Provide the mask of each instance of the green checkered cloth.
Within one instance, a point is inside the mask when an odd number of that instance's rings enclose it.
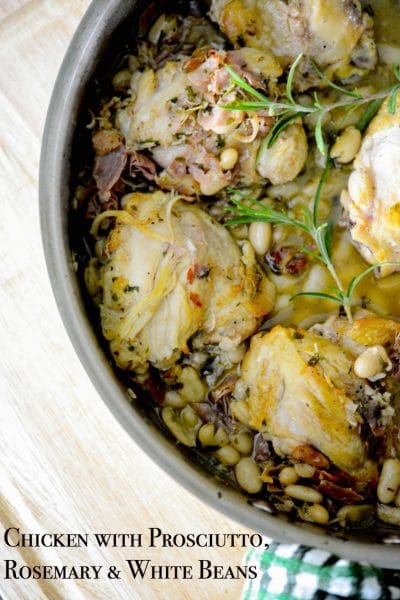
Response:
[[[339,600],[344,598],[354,600],[391,600],[400,599],[400,571],[381,569],[367,565],[348,561],[333,555],[326,551],[293,544],[281,544],[264,537],[265,543],[269,545],[268,550],[264,548],[250,549],[246,555],[244,565],[255,565],[258,576],[254,580],[247,579],[241,600]]]

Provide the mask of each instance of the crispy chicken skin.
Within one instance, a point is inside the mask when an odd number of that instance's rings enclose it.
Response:
[[[128,198],[125,211],[105,212],[103,216],[116,216],[116,222],[107,239],[105,251],[105,260],[98,270],[97,275],[101,292],[100,307],[102,329],[119,367],[133,370],[148,362],[160,369],[173,365],[182,353],[188,352],[188,342],[191,337],[192,347],[200,348],[207,344],[219,345],[222,350],[234,349],[257,328],[260,318],[271,311],[274,301],[274,287],[260,271],[249,243],[245,243],[241,250],[227,230],[198,207],[178,199],[172,195],[157,191],[152,194],[132,193]]]
[[[360,3],[356,1],[338,0],[290,0],[286,2],[281,0],[212,0],[211,17],[218,23],[222,30],[234,44],[240,42],[260,50],[266,49],[273,52],[283,65],[289,65],[301,52],[315,58],[322,67],[350,59],[352,53],[360,41],[365,29],[365,22]]]
[[[244,359],[242,367],[242,378],[248,387],[248,404],[251,417],[251,425],[270,434],[276,451],[289,453],[297,446],[303,444],[311,445],[326,455],[338,467],[358,480],[369,481],[376,475],[376,465],[368,459],[368,447],[360,437],[359,426],[362,420],[358,414],[358,423],[348,417],[352,409],[357,386],[360,382],[352,372],[352,355],[344,348],[314,333],[304,331],[300,334],[293,329],[276,326],[267,335],[259,334],[253,337],[250,348]]]
[[[342,203],[348,213],[351,235],[363,257],[371,264],[384,261],[395,262],[400,261],[400,101],[398,101],[395,115],[390,115],[386,102],[371,123],[364,138],[361,148],[354,162],[354,170],[349,178],[348,189],[342,195]],[[398,269],[397,265],[390,266],[381,267],[381,275],[387,275]]]

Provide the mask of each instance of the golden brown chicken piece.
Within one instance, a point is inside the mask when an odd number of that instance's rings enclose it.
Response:
[[[157,165],[163,169],[155,179],[160,188],[173,189],[186,194],[211,196],[217,194],[230,185],[263,185],[267,179],[273,183],[286,183],[295,179],[305,165],[308,149],[307,139],[301,122],[289,126],[272,148],[263,151],[257,167],[257,154],[275,119],[265,111],[224,110],[224,106],[241,98],[240,91],[232,88],[228,65],[257,88],[265,88],[268,82],[276,82],[282,72],[282,68],[271,53],[250,48],[226,51],[209,48],[203,48],[195,51],[191,57],[168,62],[159,69],[150,68],[133,74],[130,87],[132,96],[117,113],[116,124],[124,137],[128,151],[146,150]]]
[[[344,0],[291,0],[287,2],[279,0],[212,0],[211,17],[218,23],[222,30],[234,44],[239,43],[262,50],[272,51],[284,66],[288,65],[302,52],[308,56],[314,57],[322,67],[350,59],[352,53],[361,39],[367,24],[358,0],[352,2]],[[375,64],[376,52],[373,40],[363,41],[363,51],[373,55],[371,67]]]
[[[289,454],[300,444],[311,445],[324,454],[338,467],[358,480],[367,481],[373,478],[376,472],[376,466],[368,457],[368,446],[361,438],[359,429],[362,419],[355,411],[354,401],[360,381],[352,372],[353,356],[348,350],[314,333],[276,326],[268,334],[259,334],[254,337],[242,364],[242,380],[248,385],[248,404],[251,417],[251,425],[269,434],[277,453]]]
[[[148,363],[162,369],[173,365],[182,353],[187,353],[189,338],[193,347],[200,348],[208,344],[215,344],[222,350],[234,349],[257,329],[261,317],[269,313],[274,304],[275,288],[260,270],[249,242],[240,248],[226,229],[197,206],[185,202],[173,195],[158,191],[153,193],[132,193],[125,200],[125,210],[104,212],[94,222],[92,231],[95,235],[103,219],[111,216],[116,217],[116,222],[107,239],[103,264],[99,266],[89,266],[86,277],[88,281],[97,278],[102,328],[117,363],[122,368],[133,370]]]
[[[348,189],[342,195],[342,203],[348,213],[351,235],[363,257],[371,264],[388,261],[393,262],[400,262],[400,101],[398,99],[396,113],[392,115],[388,113],[387,102],[383,105],[378,114],[372,121],[363,140],[361,148],[354,162],[354,170],[349,178]],[[397,265],[381,267],[381,275],[387,275],[399,269]]]

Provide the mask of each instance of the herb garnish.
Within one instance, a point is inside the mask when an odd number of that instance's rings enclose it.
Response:
[[[363,130],[373,114],[379,107],[379,103],[388,97],[388,113],[395,114],[397,97],[400,90],[400,66],[393,66],[393,73],[397,82],[390,88],[377,93],[364,96],[357,91],[347,89],[332,82],[320,71],[314,62],[312,63],[320,78],[332,88],[343,94],[348,98],[329,104],[323,104],[318,93],[314,90],[312,106],[306,106],[298,103],[295,99],[293,93],[293,82],[296,70],[303,57],[302,52],[292,64],[287,77],[285,98],[281,101],[272,99],[253,87],[246,81],[229,65],[225,65],[231,77],[232,82],[250,95],[251,99],[238,100],[227,104],[222,107],[227,110],[255,111],[268,109],[270,116],[278,117],[259,148],[258,161],[264,149],[271,147],[282,131],[293,121],[303,116],[316,114],[317,118],[314,133],[317,146],[322,155],[326,155],[327,148],[322,129],[324,119],[327,114],[339,108],[347,111],[351,111],[364,104],[368,104],[366,111],[359,121],[360,129]]]
[[[318,76],[329,86],[347,97],[330,104],[323,104],[318,93],[314,92],[312,105],[306,106],[298,103],[294,98],[293,83],[297,67],[304,56],[300,53],[290,68],[287,79],[285,97],[283,101],[275,100],[254,88],[229,66],[225,65],[231,77],[232,82],[250,95],[251,99],[237,100],[222,107],[227,110],[255,111],[267,109],[270,116],[277,117],[267,136],[263,140],[258,151],[257,162],[265,148],[270,148],[285,128],[293,121],[307,115],[316,115],[317,119],[314,132],[316,144],[321,154],[327,156],[326,163],[315,193],[312,212],[307,208],[303,209],[302,218],[298,219],[292,217],[284,210],[278,211],[266,206],[254,198],[237,190],[230,190],[233,194],[231,200],[234,205],[228,208],[236,217],[228,221],[225,225],[233,225],[261,221],[277,224],[291,225],[301,230],[311,237],[316,247],[316,251],[304,250],[313,258],[323,263],[331,275],[336,285],[329,288],[329,293],[311,292],[302,292],[293,296],[291,300],[303,296],[325,299],[339,303],[343,308],[350,323],[352,322],[351,298],[356,288],[363,278],[376,269],[388,265],[400,266],[400,263],[383,262],[372,265],[353,278],[345,289],[331,258],[333,226],[328,220],[320,221],[318,217],[319,204],[322,190],[332,163],[322,129],[325,116],[336,109],[344,109],[346,116],[360,106],[367,104],[366,110],[358,120],[357,126],[362,133],[387,97],[387,111],[393,115],[396,110],[397,97],[400,90],[400,66],[393,66],[393,72],[396,82],[392,87],[380,92],[364,96],[358,91],[347,89],[329,80],[319,69],[314,61],[311,61]]]
[[[372,265],[351,280],[346,290],[331,259],[333,225],[328,221],[319,221],[318,216],[319,206],[322,190],[333,160],[328,156],[325,167],[318,184],[314,199],[312,212],[307,207],[303,209],[302,218],[298,219],[292,217],[284,210],[278,211],[266,206],[256,199],[235,189],[229,191],[234,195],[230,198],[234,205],[227,208],[238,216],[226,222],[227,226],[261,221],[273,224],[281,224],[290,225],[301,230],[311,237],[316,247],[316,251],[304,250],[313,258],[323,263],[331,275],[337,286],[328,288],[330,293],[312,292],[302,292],[293,296],[291,300],[300,297],[311,297],[331,300],[342,305],[350,324],[353,320],[351,306],[352,296],[356,288],[363,278],[376,269],[383,266],[390,265],[400,266],[400,263],[392,262],[383,262]],[[250,205],[244,203],[243,199],[247,201]]]

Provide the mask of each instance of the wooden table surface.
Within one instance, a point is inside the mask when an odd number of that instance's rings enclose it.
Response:
[[[59,317],[47,276],[40,237],[37,191],[40,146],[46,111],[57,72],[70,39],[88,5],[88,0],[0,0],[0,183],[1,187],[0,332],[1,347],[0,364],[1,407],[0,592],[6,600],[189,599],[234,599],[240,596],[244,580],[134,581],[129,575],[126,559],[151,559],[156,564],[197,564],[198,559],[209,559],[224,566],[241,564],[243,549],[115,548],[100,549],[90,541],[87,548],[8,548],[4,541],[4,529],[18,526],[21,533],[69,532],[74,533],[115,532],[145,532],[151,527],[159,527],[166,532],[243,532],[248,531],[213,510],[185,491],[148,458],[114,419],[94,389],[76,356]],[[116,565],[123,570],[121,580],[90,581],[27,579],[4,579],[6,560],[14,560],[19,565]]]

